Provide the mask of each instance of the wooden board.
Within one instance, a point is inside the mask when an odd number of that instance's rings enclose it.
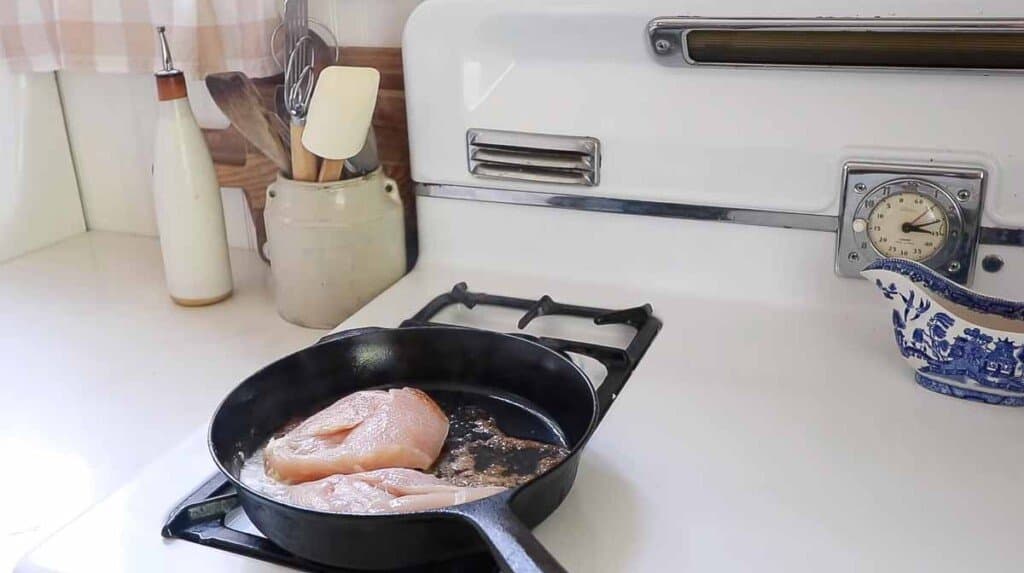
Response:
[[[382,166],[386,174],[397,181],[404,207],[407,259],[407,268],[412,269],[418,256],[415,195],[411,178],[401,50],[397,48],[342,47],[340,63],[344,65],[374,67],[381,73],[381,83],[373,123],[378,140],[378,150]],[[261,258],[266,237],[263,213],[266,200],[266,188],[276,177],[276,169],[272,163],[245,141],[233,127],[225,130],[203,130],[213,158],[221,187],[242,187],[253,219]],[[253,80],[265,101],[272,110],[275,89],[284,79],[280,76]]]
[[[418,236],[417,231],[415,193],[412,185],[405,101],[402,57],[401,48],[342,47],[340,61],[343,65],[373,67],[381,73],[381,82],[373,122],[378,141],[378,151],[383,169],[388,176],[396,180],[399,186],[404,210],[408,270],[413,267],[418,256]]]

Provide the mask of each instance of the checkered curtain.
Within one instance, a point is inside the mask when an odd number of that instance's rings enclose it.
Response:
[[[0,0],[0,69],[15,71],[75,70],[118,73],[148,73],[160,68],[155,26],[165,25],[176,66],[194,77],[225,70],[238,70],[255,77],[264,77],[279,72],[270,54],[270,38],[280,19],[276,0]]]

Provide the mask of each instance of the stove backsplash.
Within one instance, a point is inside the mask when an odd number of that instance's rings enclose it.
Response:
[[[556,4],[545,0],[497,3],[460,0],[420,5],[405,30],[405,63],[413,178],[422,182],[837,215],[843,163],[852,159],[978,166],[989,174],[983,224],[1024,227],[1024,129],[1024,73],[814,70],[666,66],[658,63],[648,43],[647,25],[653,18],[680,14],[715,17],[875,17],[991,18],[1019,16],[1019,6],[1013,0],[866,2],[852,10],[846,1],[806,2],[793,0],[768,6],[755,2],[698,2],[596,0]],[[467,129],[507,130],[594,138],[601,143],[600,185],[591,187],[481,178],[469,172],[467,158]]]

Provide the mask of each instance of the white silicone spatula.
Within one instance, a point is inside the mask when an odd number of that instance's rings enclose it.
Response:
[[[318,181],[333,181],[339,179],[345,160],[358,154],[365,142],[376,104],[380,75],[376,69],[363,67],[329,66],[320,73],[310,104],[304,132],[301,138],[303,146],[324,159]]]

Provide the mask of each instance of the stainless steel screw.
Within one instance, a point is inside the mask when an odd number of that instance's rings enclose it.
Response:
[[[965,189],[961,189],[957,191],[957,197],[961,202],[966,201],[970,198],[971,194],[969,190]]]
[[[659,39],[655,41],[654,47],[656,52],[661,53],[666,53],[670,51],[672,46],[668,40],[664,39]]]
[[[854,190],[858,193],[863,193],[867,189],[865,184],[863,183],[858,183],[854,185]]]
[[[947,271],[950,273],[955,273],[959,271],[961,267],[960,263],[956,261],[952,261],[947,267]]]
[[[848,258],[851,262],[855,262],[859,260],[860,258],[859,253],[858,253],[854,251],[848,254]]]

